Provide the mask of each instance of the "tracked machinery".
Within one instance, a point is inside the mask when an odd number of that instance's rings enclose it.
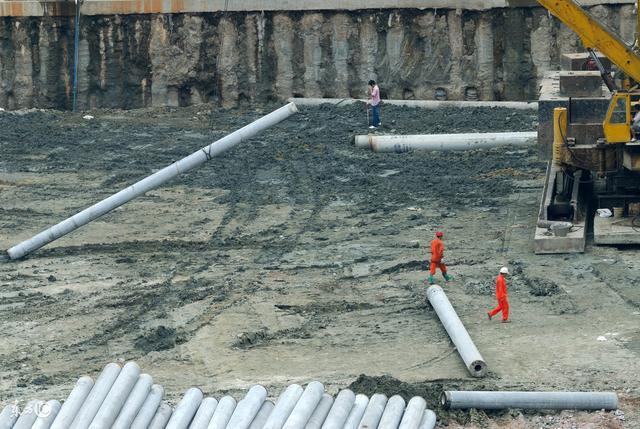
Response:
[[[548,78],[547,98],[542,94],[545,90],[543,82],[539,104],[539,145],[551,149],[534,241],[535,253],[563,253],[584,252],[588,229],[593,225],[594,244],[640,244],[640,132],[636,139],[632,130],[633,119],[640,108],[640,56],[638,52],[638,24],[634,46],[629,46],[613,32],[598,21],[575,0],[537,0],[540,4],[578,35],[588,54],[582,56],[583,62],[572,69],[577,71],[557,72]],[[596,96],[581,92],[593,82],[596,77]],[[613,75],[608,68],[609,64],[616,66],[617,72]],[[563,83],[570,96],[562,96]],[[546,127],[549,132],[541,132]]]

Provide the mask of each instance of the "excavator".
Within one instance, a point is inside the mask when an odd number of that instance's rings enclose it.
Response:
[[[640,30],[640,17],[636,31],[635,43],[630,47],[617,35],[600,22],[575,0],[536,0],[540,4],[578,35],[588,54],[587,63],[599,71],[611,98],[601,123],[581,123],[571,111],[576,99],[568,98],[564,107],[556,107],[548,114],[553,123],[552,155],[548,165],[534,241],[535,252],[540,254],[584,252],[588,226],[593,225],[594,244],[624,245],[640,243],[640,126],[636,135],[634,130],[640,121],[640,87],[640,62],[638,34]],[[606,70],[601,55],[617,68],[616,75]],[[640,0],[637,0],[636,11],[640,8]],[[582,110],[588,100],[582,100]]]

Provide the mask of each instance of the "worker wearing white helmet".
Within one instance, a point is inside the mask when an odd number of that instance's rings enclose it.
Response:
[[[502,267],[496,279],[496,296],[498,304],[494,309],[487,313],[489,320],[498,313],[502,311],[502,323],[509,323],[509,304],[507,296],[507,287],[505,278],[509,275],[509,271],[507,267]]]

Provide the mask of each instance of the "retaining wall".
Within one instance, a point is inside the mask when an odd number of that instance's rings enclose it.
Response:
[[[84,8],[80,23],[78,105],[80,109],[99,107],[134,108],[149,106],[178,106],[214,101],[230,107],[245,100],[272,100],[292,97],[361,97],[365,95],[367,81],[372,78],[380,81],[383,97],[402,99],[434,99],[437,94],[455,100],[478,98],[482,100],[531,100],[537,98],[537,88],[545,72],[558,68],[561,53],[581,50],[578,38],[542,8],[524,6],[484,9],[393,9],[286,11],[218,11],[183,13],[132,13],[112,15],[84,15]],[[73,16],[7,16],[0,18],[0,107],[12,109],[34,107],[66,109],[71,106],[73,73]],[[591,6],[592,13],[627,40],[632,41],[636,19],[633,5],[623,3]],[[191,2],[131,1],[111,2],[153,6],[157,8]],[[108,2],[88,1],[81,7],[100,12],[95,7]],[[52,9],[51,2],[32,2],[64,14],[60,6]],[[228,1],[227,5],[239,8],[240,2]],[[210,10],[224,2],[211,1]]]

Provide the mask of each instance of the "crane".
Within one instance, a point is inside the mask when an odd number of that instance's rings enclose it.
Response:
[[[561,253],[584,250],[584,238],[581,246],[563,246],[566,230],[558,235],[556,244],[538,238],[540,228],[552,230],[562,224],[580,223],[584,229],[588,224],[585,216],[593,207],[615,213],[615,219],[605,220],[594,217],[594,237],[596,244],[617,244],[640,243],[640,142],[636,141],[632,125],[634,116],[640,109],[640,43],[638,33],[640,29],[640,16],[638,20],[634,44],[630,47],[617,35],[601,23],[575,0],[536,0],[542,6],[578,35],[584,46],[599,69],[605,83],[611,92],[611,98],[600,129],[586,126],[590,124],[571,123],[568,108],[558,107],[553,110],[553,157],[548,166],[536,234],[536,253]],[[620,85],[616,84],[610,72],[604,68],[595,53],[596,49],[608,58],[624,75]],[[637,0],[636,8],[640,9],[640,0]],[[568,104],[570,110],[571,104],[570,98]]]
[[[633,95],[638,95],[637,83],[640,82],[640,56],[637,52],[639,48],[638,28],[640,30],[640,14],[637,14],[637,22],[635,42],[633,46],[628,46],[622,39],[599,22],[575,0],[537,0],[539,3],[579,36],[583,45],[596,61],[595,50],[600,51],[628,77],[624,86],[627,91],[619,92],[607,77],[611,76],[599,67],[607,85],[613,94],[607,118],[603,124],[605,136],[608,143],[625,143],[631,139],[630,125],[631,119],[631,104]],[[619,114],[623,105],[626,117],[624,123],[611,118],[614,112]],[[637,1],[636,9],[640,8],[640,0]]]

